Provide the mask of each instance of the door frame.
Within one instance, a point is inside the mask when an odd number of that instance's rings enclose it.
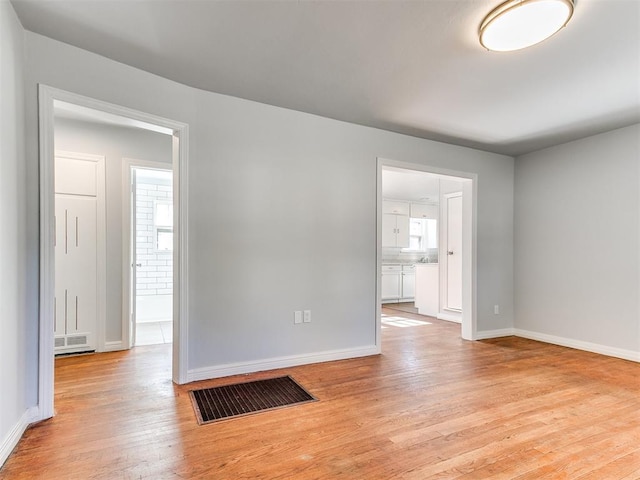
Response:
[[[463,220],[463,239],[462,250],[463,260],[462,283],[462,302],[461,337],[466,340],[477,340],[477,183],[478,179],[477,174],[452,170],[426,165],[393,160],[377,157],[377,220],[376,237],[377,246],[376,311],[376,344],[378,351],[381,351],[381,340],[382,328],[381,317],[382,313],[381,296],[382,248],[381,238],[382,234],[382,167],[390,167],[424,172],[443,176],[454,177],[463,181],[462,195],[463,199]],[[464,232],[471,232],[470,236]]]
[[[55,203],[54,176],[54,117],[56,101],[126,119],[134,126],[172,135],[174,218],[174,259],[173,326],[172,379],[177,384],[187,383],[188,333],[188,163],[189,158],[188,139],[189,126],[184,123],[44,85],[39,83],[38,89],[40,196],[40,264],[38,375],[38,412],[36,421],[54,416],[54,366],[53,301],[55,291],[54,210]]]
[[[122,290],[123,300],[122,305],[123,309],[122,314],[122,328],[124,345],[128,348],[131,348],[135,345],[133,340],[135,331],[134,320],[132,316],[133,308],[132,306],[136,296],[132,294],[133,280],[132,276],[133,268],[132,264],[134,251],[132,243],[133,235],[133,208],[131,192],[132,182],[131,170],[136,167],[154,170],[172,171],[172,165],[160,162],[127,158],[123,158],[122,169],[122,176],[123,180],[122,189],[122,207],[123,213],[122,218],[123,244],[122,242],[123,253],[122,257],[123,261],[122,267],[123,269]]]

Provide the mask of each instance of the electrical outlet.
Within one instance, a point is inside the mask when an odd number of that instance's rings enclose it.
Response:
[[[303,320],[303,318],[302,311],[295,311],[294,314],[294,324],[301,324]]]
[[[304,313],[304,323],[310,323],[311,321],[311,311],[309,310],[305,310]]]
[[[495,304],[497,305],[494,305],[494,313],[495,315],[499,315],[500,311],[499,310],[499,305]]]

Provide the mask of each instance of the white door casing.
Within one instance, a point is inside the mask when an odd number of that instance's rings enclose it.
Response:
[[[188,375],[188,253],[188,125],[183,123],[40,84],[38,94],[40,197],[40,258],[38,370],[38,402],[33,418],[35,422],[54,416],[54,342],[55,248],[54,244],[55,232],[54,224],[55,210],[54,165],[54,118],[56,101],[72,106],[84,108],[125,118],[129,123],[141,128],[172,135],[173,139],[174,211],[174,265],[173,314],[174,322],[172,360],[172,378],[175,383],[186,383]],[[124,334],[119,344],[127,342]]]

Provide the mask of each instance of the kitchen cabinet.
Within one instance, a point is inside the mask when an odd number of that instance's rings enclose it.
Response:
[[[382,214],[390,214],[408,216],[410,215],[410,203],[405,201],[383,200],[383,207]]]
[[[439,312],[439,265],[434,263],[416,264],[415,283],[415,306],[418,310],[418,313],[423,315],[436,316]]]
[[[406,265],[393,264],[382,266],[381,287],[381,299],[383,303],[389,303],[403,301],[411,301],[414,299],[415,285],[415,269],[414,265]]]
[[[388,247],[405,248],[409,247],[409,218],[410,204],[406,202],[383,200],[382,230],[382,247]]]
[[[416,279],[415,274],[415,265],[404,265],[402,268],[402,280],[401,299],[404,301],[413,301],[415,296],[415,283]]]
[[[402,267],[399,265],[382,265],[381,286],[381,299],[383,303],[388,302],[396,302],[399,300],[401,293],[401,289]]]
[[[417,218],[432,219],[437,220],[439,215],[439,207],[436,205],[429,205],[425,204],[411,203],[410,208],[410,218]]]

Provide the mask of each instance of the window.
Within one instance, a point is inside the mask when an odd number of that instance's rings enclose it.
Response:
[[[425,247],[424,248],[425,232],[425,225],[423,220],[419,219],[413,219],[413,217],[410,221],[410,225],[409,232],[410,236],[409,241],[409,249],[412,250],[423,251]]]
[[[437,220],[433,219],[426,219],[410,218],[409,233],[409,247],[402,250],[411,251],[425,252],[431,248],[437,248]]]
[[[154,229],[155,249],[160,252],[173,251],[173,206],[171,201],[156,200],[154,203]]]

